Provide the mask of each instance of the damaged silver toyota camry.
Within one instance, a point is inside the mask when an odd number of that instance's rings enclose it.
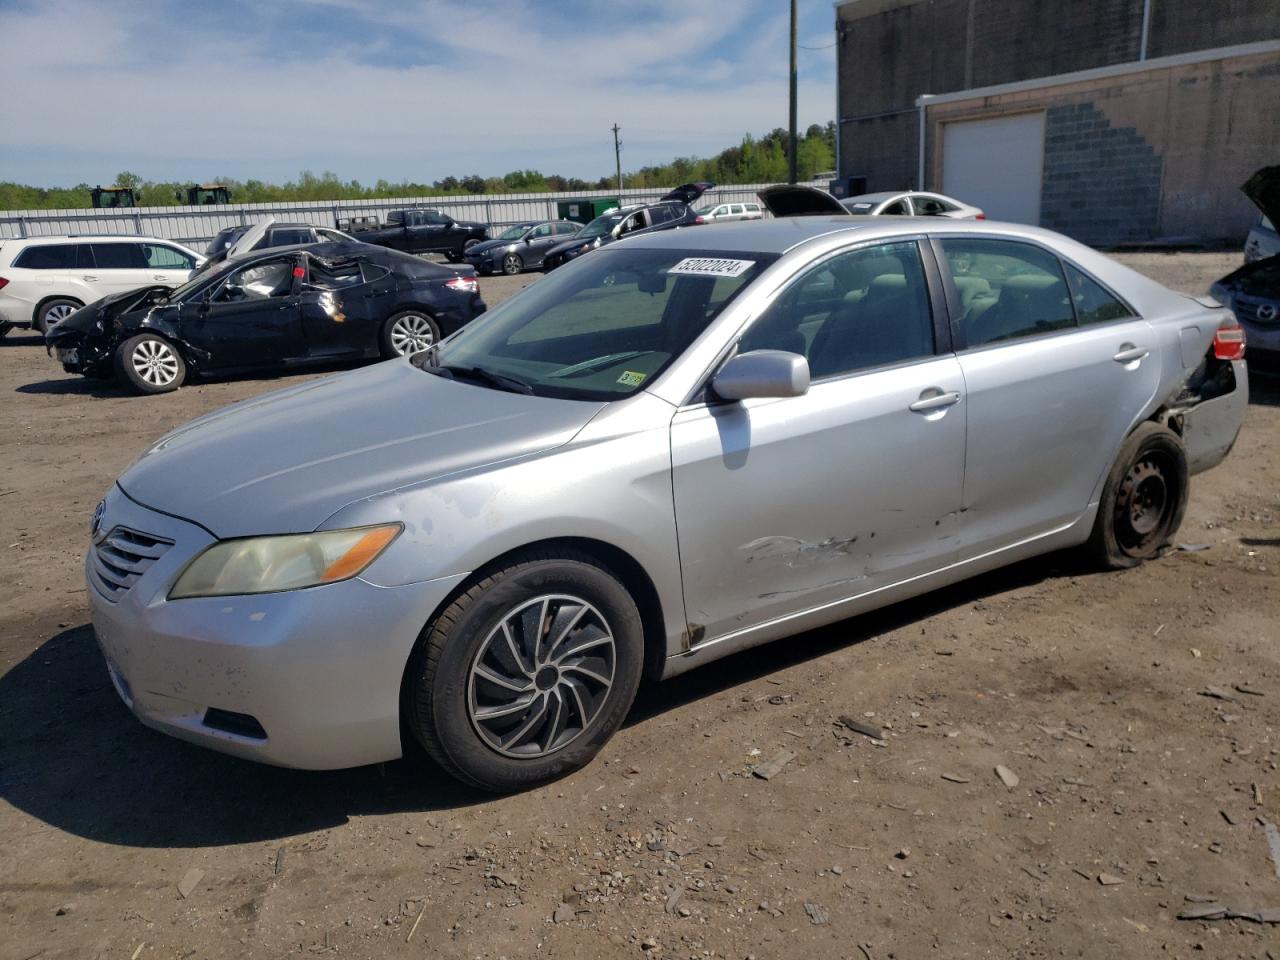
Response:
[[[670,231],[615,244],[550,275],[426,352],[297,386],[206,416],[162,438],[123,474],[96,511],[86,565],[94,626],[120,696],[146,725],[251,760],[305,768],[335,768],[395,759],[413,738],[452,775],[487,790],[512,790],[546,781],[587,764],[624,720],[642,677],[665,678],[746,648],[859,613],[1043,552],[1080,545],[1107,568],[1130,567],[1158,554],[1181,522],[1192,474],[1220,462],[1235,441],[1247,403],[1242,333],[1228,310],[1171,291],[1062,236],[1030,227],[932,219],[808,217]]]

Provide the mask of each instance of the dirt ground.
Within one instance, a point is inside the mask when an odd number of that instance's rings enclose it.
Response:
[[[500,799],[463,790],[420,758],[339,773],[291,773],[225,757],[143,729],[116,698],[88,627],[80,566],[91,510],[115,477],[156,436],[205,411],[298,381],[296,375],[200,384],[165,397],[138,398],[61,373],[34,338],[14,333],[0,345],[0,546],[9,578],[0,616],[0,958],[458,957],[887,958],[952,957],[1280,958],[1280,928],[1245,920],[1176,920],[1206,897],[1238,910],[1280,906],[1280,883],[1262,824],[1280,817],[1280,391],[1258,377],[1243,436],[1226,464],[1196,479],[1179,542],[1208,549],[1175,552],[1134,571],[1101,575],[1057,554],[733,658],[643,692],[626,726],[589,769],[546,788]],[[1121,258],[1174,287],[1197,293],[1239,261],[1219,254],[1141,254]],[[752,776],[751,766],[787,751],[796,755],[772,780]],[[533,278],[484,280],[491,304]],[[884,729],[876,742],[838,724],[843,715]]]

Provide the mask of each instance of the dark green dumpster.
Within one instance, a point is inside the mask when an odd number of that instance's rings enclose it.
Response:
[[[558,201],[557,206],[558,217],[582,223],[588,223],[608,210],[620,206],[620,200],[616,197],[591,197]]]

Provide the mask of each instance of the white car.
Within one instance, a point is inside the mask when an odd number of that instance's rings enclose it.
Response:
[[[847,198],[839,202],[852,214],[864,215],[936,216],[955,219],[986,219],[984,210],[940,194],[917,191],[873,193]]]
[[[762,219],[763,215],[762,209],[759,203],[728,202],[698,210],[696,222],[700,224],[719,222]]]
[[[0,338],[14,327],[33,328],[43,333],[81,307],[106,296],[148,286],[180,286],[206,258],[175,242],[151,237],[123,236],[78,236],[72,235],[0,240]]]

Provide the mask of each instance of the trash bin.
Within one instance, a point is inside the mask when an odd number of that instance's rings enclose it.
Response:
[[[829,181],[829,192],[838,199],[845,199],[849,197],[866,194],[867,180],[866,176],[851,176],[834,179]]]

